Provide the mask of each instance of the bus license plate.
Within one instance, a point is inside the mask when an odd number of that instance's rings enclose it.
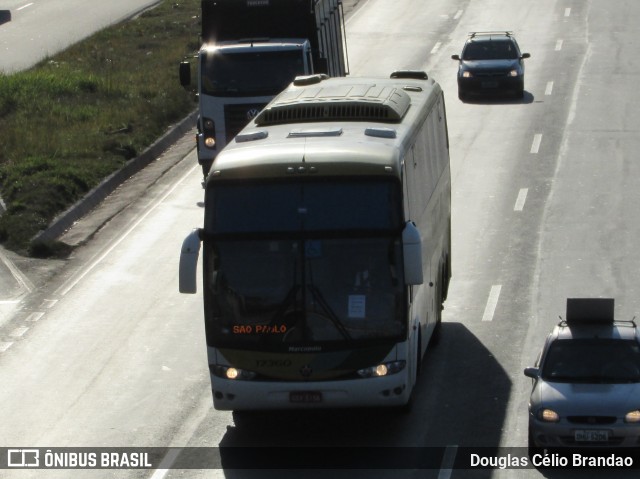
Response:
[[[575,430],[575,438],[576,442],[603,442],[608,441],[608,431],[604,430]]]
[[[294,391],[290,393],[290,402],[295,403],[318,403],[322,402],[322,393],[318,391]]]

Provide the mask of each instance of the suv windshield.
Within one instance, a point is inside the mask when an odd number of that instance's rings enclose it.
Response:
[[[465,47],[462,56],[463,60],[471,61],[478,60],[517,59],[518,57],[517,49],[511,40],[493,40],[491,41],[470,41]]]
[[[594,338],[592,339],[576,339],[556,340],[551,344],[544,361],[542,372],[542,378],[547,381],[556,382],[609,383],[621,383],[640,382],[640,346],[636,340],[606,339]]]

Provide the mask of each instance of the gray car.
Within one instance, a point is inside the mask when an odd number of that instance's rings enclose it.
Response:
[[[524,374],[533,379],[533,388],[529,403],[529,447],[640,446],[640,334],[634,321],[615,321],[613,315],[614,299],[573,299],[567,299],[567,311],[566,320],[561,321],[549,335],[534,367],[525,368]]]

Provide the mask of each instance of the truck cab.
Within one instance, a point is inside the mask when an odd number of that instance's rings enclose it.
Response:
[[[276,95],[286,87],[296,76],[314,74],[310,43],[305,39],[256,39],[237,42],[225,42],[204,47],[199,55],[197,86],[199,94],[200,111],[197,127],[197,146],[198,156],[205,175],[218,152],[231,139]],[[191,84],[190,68],[188,64],[181,74],[181,82],[185,87]]]
[[[198,158],[205,178],[217,154],[268,102],[292,82],[296,76],[324,73],[334,76],[345,76],[348,72],[342,4],[339,0],[202,0],[202,46],[197,55],[198,80],[192,79],[190,62],[182,62],[180,66],[180,82],[186,88],[197,89],[199,108],[197,143]]]

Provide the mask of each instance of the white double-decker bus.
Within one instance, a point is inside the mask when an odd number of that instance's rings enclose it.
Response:
[[[203,250],[203,289],[205,327],[214,406],[222,410],[246,410],[370,406],[401,406],[409,403],[427,345],[435,343],[441,328],[441,313],[451,275],[451,188],[448,138],[444,98],[440,86],[421,71],[394,72],[390,78],[327,78],[323,75],[300,78],[271,102],[216,158],[205,185],[204,227],[195,230],[184,240],[180,260],[180,292],[196,293],[197,262],[201,245]]]

